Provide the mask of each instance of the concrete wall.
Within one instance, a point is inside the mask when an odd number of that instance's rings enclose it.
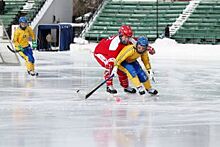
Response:
[[[56,23],[57,21],[60,22],[72,22],[72,14],[73,0],[54,0],[52,4],[46,12],[43,17],[40,21],[39,24],[47,24]],[[53,17],[53,16],[55,16],[55,22]]]

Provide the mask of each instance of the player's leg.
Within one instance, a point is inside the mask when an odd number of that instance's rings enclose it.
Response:
[[[136,89],[129,86],[128,78],[126,74],[127,73],[125,73],[122,71],[118,69],[118,71],[117,72],[120,84],[124,89],[125,92],[132,93],[136,93]]]
[[[109,78],[110,76],[111,71],[113,67],[112,63],[109,63],[107,57],[105,55],[99,54],[94,54],[94,56],[97,61],[101,66],[105,68],[104,74],[104,78],[105,80]],[[113,86],[113,80],[112,78],[110,79],[106,82],[107,88],[106,86],[106,91],[113,94],[116,93],[117,93],[117,91]]]

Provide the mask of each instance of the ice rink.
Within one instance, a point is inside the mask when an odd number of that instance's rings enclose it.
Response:
[[[118,77],[114,79],[115,86],[118,90],[118,94],[113,96],[105,92],[105,86],[102,86],[99,90],[86,100],[84,100],[84,95],[102,81],[103,69],[97,64],[92,55],[92,49],[95,45],[71,45],[71,51],[63,52],[35,52],[36,64],[36,69],[39,73],[39,77],[35,78],[27,76],[24,66],[0,66],[0,147],[220,147],[220,46],[216,45],[188,45],[176,44],[173,40],[163,39],[151,45],[156,48],[156,55],[150,56],[157,83],[152,83],[153,87],[159,91],[159,96],[154,97],[147,94],[143,96],[136,94],[128,94],[124,93],[118,82]],[[80,92],[76,93],[79,88]]]

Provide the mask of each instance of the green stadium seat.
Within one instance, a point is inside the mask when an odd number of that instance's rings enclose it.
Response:
[[[137,1],[113,1],[109,0],[102,10],[96,18],[87,32],[85,32],[85,37],[91,39],[94,37],[94,40],[97,40],[97,37],[103,37],[109,35],[117,34],[119,27],[124,24],[131,25],[134,32],[134,36],[136,37],[140,35],[147,35],[150,40],[156,39],[157,35],[157,28],[159,34],[163,33],[164,29],[167,24],[171,24],[176,21],[176,20],[185,8],[189,2],[160,2],[158,6],[158,16],[157,14],[157,7],[155,2]],[[98,35],[94,34],[98,32]],[[157,17],[159,18],[157,22]],[[102,34],[99,33],[102,32]]]
[[[176,33],[173,37],[173,38],[178,39],[181,37],[179,36],[186,37],[187,35],[187,39],[192,41],[190,42],[200,39],[200,42],[198,43],[204,43],[213,44],[217,43],[216,41],[220,39],[220,17],[219,19],[220,13],[220,5],[219,1],[201,1],[197,8],[182,26]]]

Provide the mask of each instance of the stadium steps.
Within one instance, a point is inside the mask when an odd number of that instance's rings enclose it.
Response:
[[[28,8],[22,10],[22,14],[25,15],[26,15],[26,16],[30,22],[34,19],[38,12],[41,8],[45,2],[45,0],[28,0],[28,3],[32,5],[31,6],[28,10]]]
[[[158,37],[156,36],[164,33],[164,29],[167,24],[172,24],[176,19],[182,13],[183,9],[187,6],[189,2],[160,2],[158,6],[158,25],[157,22],[157,7],[155,2],[149,2],[143,1],[139,2],[133,1],[109,1],[104,7],[94,21],[91,27],[85,33],[85,38],[91,40],[99,40],[106,37],[117,34],[119,27],[124,24],[131,26],[134,31],[134,36],[137,37],[143,35],[147,36],[150,40],[154,40]],[[158,33],[157,31],[158,28]]]
[[[4,25],[7,30],[10,28],[11,24],[15,23],[17,20],[19,12],[25,4],[27,0],[4,0],[5,2],[4,14],[2,15],[0,15],[0,19],[1,19]]]
[[[0,19],[1,19],[10,37],[11,29],[11,25],[16,24],[18,24],[18,18],[21,16],[26,16],[29,21],[32,21],[33,19],[44,3],[45,0],[4,0],[5,1],[5,5],[4,14],[2,15],[0,15]],[[23,8],[26,4],[28,1],[32,1],[33,3],[33,7],[31,9],[24,11]]]
[[[218,1],[210,1],[204,0],[206,1],[201,1],[197,8],[195,10],[188,19],[177,32],[172,38],[176,40],[181,43],[194,43],[199,44],[197,43],[206,44],[216,44],[220,42],[220,17],[219,19],[220,13],[220,2]]]

